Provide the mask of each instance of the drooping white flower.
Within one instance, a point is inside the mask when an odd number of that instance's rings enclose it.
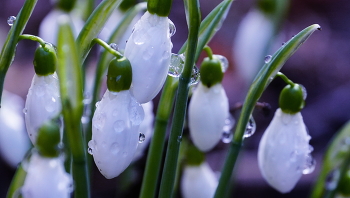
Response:
[[[73,189],[73,182],[72,178],[69,174],[65,172],[62,158],[59,157],[55,158],[51,158],[41,157],[38,153],[34,153],[30,159],[27,169],[27,174],[23,185],[21,191],[23,198],[48,198],[46,197],[55,198],[69,198],[71,193]]]
[[[311,138],[308,133],[300,112],[293,114],[284,113],[280,108],[276,112],[274,117],[264,134],[259,144],[258,157],[259,168],[266,181],[275,189],[282,193],[290,192],[294,187],[306,169],[310,169],[310,166],[314,165],[310,153],[312,150],[309,141]]]
[[[200,82],[198,86],[195,90],[189,105],[189,125],[191,138],[193,142],[197,148],[204,152],[208,151],[214,147],[221,139],[225,122],[229,115],[229,108],[228,99],[224,90],[221,83],[217,83],[209,88],[204,85]]]
[[[136,151],[139,141],[139,127],[144,117],[144,112],[141,105],[134,99],[128,90],[117,92],[112,92],[107,90],[98,105],[93,117],[92,125],[92,139],[89,143],[89,152],[93,155],[95,163],[102,175],[109,179],[116,177],[128,167],[132,160]]]
[[[38,128],[46,121],[47,121],[60,113],[61,109],[61,106],[59,90],[59,83],[56,72],[55,74],[44,76],[40,76],[35,74],[32,81],[31,86],[27,95],[24,112],[25,114],[25,121],[28,134],[33,144],[36,142]]]
[[[172,44],[169,31],[169,21],[168,17],[160,17],[146,12],[136,24],[133,32],[128,40],[125,50],[125,55],[131,63],[132,67],[132,86],[130,90],[138,102],[145,103],[153,99],[158,94],[164,83],[168,72],[171,55]]]
[[[181,192],[183,197],[186,198],[213,198],[216,189],[218,184],[218,181],[216,176],[209,166],[206,162],[204,162],[197,166],[195,165],[186,165],[184,168],[182,177],[181,182]]]
[[[45,41],[56,45],[57,41],[57,35],[59,26],[58,21],[60,15],[65,14],[67,14],[65,12],[59,9],[53,9],[43,20],[40,25],[39,30],[39,36]],[[84,25],[84,21],[74,12],[72,12],[68,15],[70,15],[72,22],[73,32],[75,37],[77,37],[79,32],[80,32]]]
[[[19,164],[30,147],[30,142],[27,134],[25,128],[23,113],[23,109],[24,101],[20,97],[5,90],[3,90],[2,102],[2,106],[0,110],[0,153],[3,158],[8,164],[14,168]]]
[[[135,161],[141,158],[150,141],[153,134],[153,125],[154,119],[153,106],[153,102],[151,101],[143,104],[142,105],[145,114],[144,119],[141,124],[139,129],[140,133],[144,134],[145,138],[143,142],[140,144],[139,145],[135,154],[133,161]]]

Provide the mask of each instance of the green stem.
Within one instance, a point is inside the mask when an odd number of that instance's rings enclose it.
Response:
[[[19,36],[21,35],[28,21],[37,2],[37,0],[26,0],[22,8],[16,18],[16,20],[11,28],[9,33],[8,34],[0,55],[0,102],[1,104],[2,89],[3,91],[5,77],[8,69],[12,62],[14,58],[15,51],[18,41]]]
[[[188,1],[189,6],[189,42],[186,53],[186,57],[184,70],[179,80],[179,86],[176,98],[174,115],[173,118],[173,123],[170,135],[162,178],[160,188],[159,197],[166,197],[170,198],[172,196],[174,187],[179,149],[181,141],[186,111],[190,79],[195,59],[196,50],[198,41],[198,35],[200,23],[200,15],[199,4],[198,0],[194,0],[192,1]]]
[[[24,39],[31,40],[37,42],[44,48],[46,43],[44,40],[37,36],[28,34],[24,34],[19,36],[19,41]]]
[[[149,13],[159,15],[157,16],[167,17],[170,13],[171,8],[172,4],[172,0],[148,0],[147,5],[147,9]]]
[[[294,83],[286,76],[283,74],[283,73],[279,72],[275,75],[283,79],[285,82],[286,83],[292,86],[292,87],[296,84]]]
[[[24,183],[26,176],[27,173],[23,168],[22,164],[20,164],[17,169],[15,174],[12,180],[9,188],[7,194],[6,198],[11,198],[16,197],[16,195],[20,189],[24,184]]]
[[[108,44],[102,40],[98,38],[95,38],[92,40],[91,47],[95,44],[98,44],[104,48],[106,49],[104,50],[106,50],[117,58],[122,58],[123,56],[123,55],[114,49]]]
[[[210,47],[209,46],[205,46],[203,49],[205,50],[210,60],[214,59],[213,58],[213,53]]]

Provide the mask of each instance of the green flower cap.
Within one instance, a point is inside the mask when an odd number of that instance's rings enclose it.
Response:
[[[54,73],[56,69],[57,61],[57,57],[55,48],[52,44],[48,43],[45,43],[45,47],[42,47],[41,45],[36,49],[33,62],[35,71],[36,74],[42,76],[46,76]]]
[[[129,90],[131,85],[132,79],[132,70],[130,61],[125,57],[123,57],[119,59],[113,59],[110,63],[108,68],[107,79],[107,86],[109,91],[118,92],[125,90]]]
[[[206,86],[209,88],[214,85],[218,83],[221,83],[224,75],[222,68],[221,62],[218,58],[217,60],[214,56],[211,60],[209,57],[206,57],[203,61],[201,66],[200,68],[201,82]]]
[[[276,11],[277,7],[277,2],[278,4],[277,0],[258,0],[257,5],[260,10],[267,14],[272,14]]]
[[[74,8],[76,1],[77,0],[58,0],[57,4],[56,5],[58,8],[64,11],[69,12]]]
[[[290,85],[285,86],[283,90],[281,92],[279,99],[279,105],[282,110],[284,113],[293,114],[300,112],[303,108],[305,104],[302,87],[298,84],[292,84],[294,85],[288,84]]]
[[[204,162],[205,160],[205,154],[198,149],[198,148],[191,144],[189,144],[186,150],[186,163],[189,165],[193,165],[198,166]]]
[[[60,143],[60,129],[58,125],[58,124],[51,120],[47,122],[46,122],[39,128],[38,133],[37,140],[35,145],[41,155],[45,157],[57,157],[59,154],[58,144]]]

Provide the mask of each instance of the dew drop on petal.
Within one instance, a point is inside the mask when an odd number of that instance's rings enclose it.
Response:
[[[314,158],[309,154],[308,153],[306,160],[306,164],[305,162],[304,168],[302,172],[304,174],[309,174],[313,172],[315,168],[316,162]]]
[[[200,73],[198,68],[195,64],[194,67],[193,66],[190,82],[189,84],[190,86],[198,84],[200,77]]]
[[[326,178],[325,187],[328,190],[334,190],[337,186],[338,181],[340,178],[340,171],[337,169],[330,171]]]
[[[126,126],[124,121],[122,120],[118,120],[114,122],[113,127],[115,131],[115,132],[119,133],[117,132],[121,132],[125,129],[125,125]]]
[[[138,110],[137,105],[131,105],[133,106],[129,107],[129,116],[130,120],[133,125],[140,125],[144,118],[144,113],[143,111],[139,111],[139,108]]]
[[[305,100],[307,97],[307,91],[305,87],[303,85],[299,84],[301,86],[302,90],[303,99]]]
[[[145,60],[149,60],[153,55],[155,51],[154,47],[153,46],[149,48],[148,48],[143,51],[143,59]]]
[[[145,135],[143,133],[139,133],[139,143],[143,143],[145,140]]]
[[[172,37],[176,32],[176,28],[173,22],[169,19],[168,18],[169,24],[169,36]]]
[[[93,155],[93,150],[95,146],[94,142],[92,141],[94,140],[90,140],[88,143],[88,153],[91,155]]]
[[[27,108],[24,108],[23,111],[24,114],[27,114],[28,111]]]
[[[133,36],[133,40],[136,45],[142,45],[146,42],[150,40],[149,37],[150,39],[150,37],[148,33],[141,30],[136,30],[138,31],[134,31]]]
[[[35,90],[35,94],[39,97],[43,96],[45,93],[44,87],[41,85],[40,85],[36,87]]]
[[[265,63],[269,63],[271,61],[272,57],[271,55],[267,55],[266,57],[265,55],[264,61]]]
[[[227,143],[226,144],[231,142],[233,137],[233,133],[230,132],[232,131],[223,131],[221,140],[222,140],[223,143]]]
[[[283,42],[282,45],[283,46],[287,43]]]
[[[111,43],[110,46],[111,48],[117,51],[118,49],[118,45],[115,43]]]
[[[217,54],[213,55],[213,58],[214,56],[217,60],[218,58],[221,63],[222,68],[222,72],[224,72],[228,69],[229,65],[229,63],[226,57],[221,55],[215,55]]]
[[[224,128],[223,126],[223,130],[224,134],[226,132],[230,132],[232,128],[233,128],[235,124],[235,120],[231,114],[229,114],[228,118],[225,119]]]
[[[169,67],[168,75],[172,76],[173,77],[179,77],[183,71],[184,65],[184,57],[181,53],[180,55],[172,53]]]
[[[116,154],[120,151],[119,144],[116,142],[115,142],[111,145],[110,150],[112,154]]]
[[[251,116],[246,127],[245,134],[244,132],[243,138],[247,138],[251,136],[255,133],[256,129],[256,124],[254,118]]]
[[[8,16],[7,22],[9,26],[13,26],[14,22],[16,21],[16,17],[14,16],[10,16],[9,18]]]
[[[95,107],[98,108],[100,102],[96,102]]]

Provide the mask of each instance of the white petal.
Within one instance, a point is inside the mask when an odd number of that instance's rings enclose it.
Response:
[[[134,30],[127,42],[125,50],[125,55],[131,63],[132,67],[133,77],[131,91],[138,102],[145,103],[153,99],[158,93],[162,87],[167,76],[171,55],[172,44],[170,39],[169,30],[169,22],[167,17],[160,17],[146,12],[137,23],[134,28]]]
[[[27,175],[22,188],[21,191],[24,198],[48,198],[46,197],[55,198],[69,198],[72,191],[72,184],[73,184],[71,176],[65,172],[63,164],[63,160],[60,158],[44,158],[35,153],[31,158],[29,164],[27,168]]]
[[[205,163],[205,162],[198,166],[185,166],[183,172],[181,183],[181,188],[182,196],[185,198],[213,198],[218,182],[216,176],[207,163]]]
[[[153,106],[153,102],[152,101],[142,104],[143,110],[144,108],[145,115],[144,119],[141,124],[140,127],[139,131],[145,135],[145,140],[141,143],[139,143],[136,153],[134,157],[133,161],[135,161],[142,157],[144,151],[147,147],[152,137],[153,133],[153,125],[154,119]]]
[[[8,164],[15,168],[22,159],[30,147],[30,142],[27,134],[25,128],[23,112],[23,108],[24,102],[19,96],[12,94],[4,90],[3,92],[2,105],[0,112],[0,154],[5,160]]]
[[[35,74],[33,78],[31,86],[27,95],[25,106],[25,120],[27,131],[31,140],[34,145],[36,141],[38,128],[45,122],[57,115],[61,111],[61,106],[59,90],[59,82],[56,73],[55,74],[46,76],[39,76]]]
[[[258,158],[259,167],[262,174],[266,181],[275,189],[282,193],[290,192],[294,187],[302,175],[302,172],[307,162],[306,161],[310,152],[309,147],[309,143],[310,137],[307,132],[304,122],[300,113],[292,115],[283,113],[280,108],[276,112],[274,117],[264,134],[259,145]]]
[[[264,64],[264,57],[267,49],[266,48],[274,32],[273,27],[273,23],[262,13],[258,10],[254,9],[247,14],[242,21],[239,26],[236,37],[234,41],[234,55],[237,66],[237,70],[247,83],[251,83],[253,79],[259,70]]]
[[[64,12],[58,9],[54,9],[44,18],[40,25],[39,30],[39,36],[44,40],[55,45],[56,45],[57,41],[57,36],[59,24],[58,26],[58,19],[60,15],[64,14]],[[73,32],[77,38],[78,34],[84,25],[84,24],[83,20],[73,13],[70,14],[72,20]]]
[[[129,91],[114,92],[110,92],[107,90],[97,108],[93,118],[92,139],[89,143],[89,146],[92,150],[95,163],[99,169],[100,172],[108,179],[116,177],[128,167],[132,160],[137,149],[139,138],[139,126],[143,120],[144,114],[142,107],[131,95]]]
[[[191,138],[195,145],[203,152],[208,151],[214,147],[220,140],[223,132],[223,128],[225,124],[225,120],[229,114],[229,110],[228,99],[224,90],[221,84],[217,84],[209,88],[200,83],[194,92],[191,100],[189,106],[189,125]]]

